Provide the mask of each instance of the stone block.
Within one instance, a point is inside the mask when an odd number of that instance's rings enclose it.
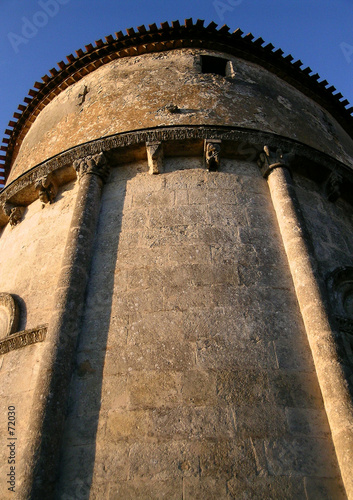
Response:
[[[120,269],[122,270],[141,267],[152,266],[165,266],[169,264],[169,253],[167,245],[162,245],[157,248],[152,250],[150,249],[146,250],[146,248],[136,248],[125,250],[119,250],[117,256],[117,260],[116,269]],[[119,283],[116,284],[119,286]]]
[[[218,339],[210,339],[197,342],[197,365],[204,369],[226,369],[231,370],[237,368],[249,368],[268,369],[277,367],[277,363],[272,344],[268,342],[245,341],[231,342]]]
[[[211,226],[222,227],[228,227],[234,229],[240,226],[248,226],[248,220],[246,215],[245,210],[240,208],[239,205],[211,205],[208,210],[207,221]]]
[[[130,459],[130,467],[129,478],[136,478],[160,481],[181,478],[185,476],[197,476],[199,473],[199,459],[193,446],[189,442],[180,441],[166,443],[144,442],[132,444],[129,457]]]
[[[270,474],[277,476],[301,476],[299,477],[309,476],[331,478],[337,477],[339,473],[336,457],[333,446],[332,441],[328,439],[316,438],[293,438],[295,439],[266,440],[265,443],[266,456]]]
[[[247,331],[247,320],[242,316],[237,314],[237,311],[231,307],[212,307],[202,307],[190,308],[184,312],[182,323],[185,337],[189,340],[197,340],[214,338],[218,338],[229,341],[249,338]]]
[[[135,499],[144,500],[151,500],[152,498],[155,500],[179,500],[182,498],[183,486],[183,480],[180,478],[176,479],[163,481],[152,480],[144,480],[132,479],[128,481],[122,481],[115,485],[112,485],[109,490],[109,499],[114,500],[137,500]]]
[[[216,375],[214,372],[197,370],[191,370],[181,373],[181,397],[183,404],[189,404],[195,406],[213,405],[217,402],[216,385]]]
[[[207,202],[208,206],[217,205],[237,205],[236,195],[237,189],[231,189],[227,188],[225,189],[218,189],[220,190],[212,189],[208,189],[206,194]]]
[[[208,285],[191,285],[187,288],[176,287],[172,288],[166,288],[164,291],[164,308],[167,310],[177,310],[185,311],[191,308],[203,308],[219,306],[222,302],[223,298],[221,293],[218,293],[218,289]]]
[[[169,371],[167,374],[159,371],[131,371],[128,376],[127,388],[129,396],[130,403],[132,407],[149,408],[175,406],[180,402],[180,389],[181,391],[180,373]]]
[[[223,244],[215,244],[211,245],[211,253],[212,263],[220,265],[218,266],[229,265],[237,266],[241,265],[245,266],[251,269],[256,269],[259,263],[257,255],[255,250],[252,245],[234,245],[234,242]]]
[[[264,403],[272,401],[270,390],[269,380],[267,371],[260,371],[256,368],[225,370],[222,367],[217,373],[217,378],[216,385],[218,398],[226,403],[237,407],[248,406],[255,407]]]
[[[275,342],[275,346],[276,354],[279,366],[280,369],[289,370],[314,372],[314,365],[311,351],[307,341],[304,337],[291,340],[289,338],[285,339],[277,339]]]
[[[234,475],[241,477],[253,477],[256,472],[256,467],[254,451],[249,441],[217,440],[209,440],[205,441],[199,441],[197,447],[194,442],[194,449],[199,457],[200,476],[204,478],[208,477],[217,478],[224,478],[229,479]]]
[[[289,430],[294,435],[320,436],[322,437],[331,435],[326,414],[323,408],[322,410],[315,409],[292,408],[287,408],[285,409]]]
[[[187,172],[187,174],[191,173],[194,174],[195,169],[200,169],[202,174],[204,173],[203,163],[202,158],[198,157],[190,157],[185,161],[178,157],[166,157],[164,164],[164,171],[167,173],[174,173],[177,180],[180,176],[180,171],[191,170],[191,172]],[[190,175],[188,178],[188,182],[191,183],[195,181],[198,177],[194,175]]]
[[[207,191],[206,186],[203,185],[198,188],[190,188],[188,191],[188,197],[189,205],[207,205],[208,203],[208,195]]]
[[[175,205],[178,206],[188,205],[189,203],[188,189],[179,189],[175,191]]]
[[[126,169],[126,175],[130,177],[127,181],[127,188],[128,192],[139,193],[147,193],[159,191],[164,189],[166,185],[166,180],[165,176],[149,176],[149,172],[139,172],[131,170],[129,171],[129,166]],[[140,167],[147,170],[147,164],[141,163]],[[137,163],[136,166],[137,169]]]
[[[127,377],[123,375],[114,375],[110,376],[107,374],[105,374],[102,382],[101,403],[100,411],[116,410],[126,408],[129,403],[129,397],[127,387]]]
[[[269,382],[272,397],[273,397],[277,405],[281,406],[296,407],[300,408],[317,409],[323,408],[321,392],[317,381],[317,377],[315,373],[303,372],[286,372],[282,370],[277,370],[279,371],[268,372]]]
[[[193,206],[180,206],[182,207],[168,208],[156,208],[150,211],[149,216],[149,225],[151,228],[166,227],[164,226],[173,227],[181,225],[203,224],[207,219],[207,211],[206,207],[200,206],[197,207]]]
[[[191,188],[204,185],[208,178],[207,173],[204,169],[202,163],[202,159],[194,158],[188,160],[194,168],[191,170],[181,172],[179,171],[171,171],[175,167],[170,167],[170,172],[164,176],[167,190],[168,189],[179,191],[183,189],[188,190]],[[167,165],[169,162],[175,164],[176,161],[179,167],[180,165],[180,158],[167,158],[165,162],[165,168],[168,168]]]
[[[180,440],[190,439],[207,440],[219,440],[234,439],[237,433],[236,426],[236,420],[233,410],[222,407],[202,406],[196,408],[191,406],[180,406],[172,408],[161,408],[152,410],[151,415],[152,424],[149,436],[159,439],[178,442]]]
[[[116,443],[122,440],[134,441],[135,440],[142,440],[151,434],[153,428],[149,412],[144,410],[121,410],[119,411],[108,411],[104,436],[104,440],[109,443]]]
[[[287,425],[285,412],[283,406],[282,408],[267,404],[255,405],[257,406],[243,405],[240,408],[234,407],[235,418],[237,423],[237,435],[246,438],[260,438],[280,436],[284,436],[287,431]]]
[[[164,304],[166,300],[162,289],[156,286],[155,288],[146,290],[138,290],[130,291],[124,294],[118,295],[118,293],[114,296],[112,307],[117,314],[124,314],[135,315],[144,312],[148,313],[161,311],[165,309]]]
[[[316,499],[325,500],[346,500],[346,493],[340,477],[334,478],[335,479],[325,478],[305,477],[304,479],[305,495],[307,500],[318,500]]]
[[[211,263],[211,258],[209,245],[195,242],[191,245],[178,245],[169,247],[169,251],[168,258],[171,263],[177,264],[181,267],[182,262],[182,266],[190,264],[201,264],[205,265]]]
[[[218,227],[210,224],[211,225],[200,225],[196,227],[196,233],[199,240],[204,243],[210,245],[214,244],[221,245],[227,244],[228,245],[239,245],[240,241],[239,240],[238,231],[234,227],[228,226],[222,226]]]
[[[146,210],[147,208],[160,207],[158,206],[167,207],[173,207],[174,205],[175,194],[173,190],[161,189],[160,190],[147,192],[147,191],[138,192],[133,194],[132,199],[132,208]]]
[[[282,499],[291,500],[306,499],[303,482],[299,478],[276,477],[263,477],[239,478],[235,476],[227,482],[227,487],[229,498],[233,500],[243,499],[252,500],[284,500]]]
[[[157,311],[152,313],[147,313],[134,316],[131,316],[128,328],[128,334],[127,343],[130,344],[156,343],[162,341],[182,341],[184,337],[183,319],[184,315],[181,311]]]
[[[222,498],[227,498],[227,487],[225,478],[220,479],[210,478],[212,477],[202,478],[193,478],[184,478],[184,493],[183,497],[186,500],[202,499],[205,500],[216,500]]]

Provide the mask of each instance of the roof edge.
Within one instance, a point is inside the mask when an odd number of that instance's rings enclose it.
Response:
[[[81,49],[76,51],[76,57],[72,54],[66,56],[67,62],[61,61],[57,64],[59,69],[53,68],[49,71],[50,75],[44,75],[41,82],[35,82],[24,99],[24,104],[20,104],[5,132],[5,136],[0,147],[0,169],[4,169],[5,179],[10,172],[13,155],[19,147],[25,135],[40,112],[47,104],[66,88],[78,81],[83,77],[115,59],[182,48],[201,48],[222,51],[262,66],[296,88],[326,109],[353,139],[353,107],[347,108],[349,102],[325,80],[319,81],[320,77],[308,67],[302,69],[303,63],[299,60],[294,62],[291,55],[284,56],[282,49],[277,49],[270,43],[266,44],[262,38],[255,39],[251,33],[245,35],[239,28],[230,34],[230,27],[223,25],[219,30],[214,22],[205,27],[203,19],[195,22],[187,18],[184,25],[180,25],[179,21],[173,21],[170,26],[168,22],[161,23],[161,28],[157,28],[156,24],[149,25],[148,31],[143,25],[137,28],[137,32],[132,28],[127,29],[127,36],[120,32],[105,37],[105,41],[101,40],[95,41],[95,47],[91,44],[85,46],[85,52]]]

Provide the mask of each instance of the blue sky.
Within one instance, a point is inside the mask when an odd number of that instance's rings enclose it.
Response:
[[[0,0],[1,23],[0,30],[0,143],[7,124],[32,85],[67,55],[89,43],[120,30],[125,32],[126,28],[178,19],[182,22],[185,18],[204,19],[207,23],[213,20],[220,26],[227,24],[232,31],[239,27],[246,33],[250,32],[284,51],[286,55],[290,53],[335,87],[353,104],[353,0],[175,0],[171,2],[167,0],[132,0],[125,2],[118,0]],[[46,9],[51,15],[45,14]]]

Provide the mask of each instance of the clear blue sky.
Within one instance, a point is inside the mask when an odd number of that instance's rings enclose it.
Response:
[[[239,27],[246,33],[250,32],[259,37],[299,59],[335,87],[353,104],[353,0],[216,0],[189,0],[130,0],[124,2],[120,0],[0,0],[1,17],[0,34],[0,143],[7,124],[32,85],[67,55],[89,43],[120,30],[125,32],[126,28],[178,19],[182,21],[188,17],[204,19],[207,23],[213,20],[220,26],[227,24],[232,31]],[[51,6],[51,17],[44,12]]]

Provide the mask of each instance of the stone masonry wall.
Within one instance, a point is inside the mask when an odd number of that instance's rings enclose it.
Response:
[[[14,227],[7,225],[3,228],[0,238],[0,258],[1,262],[0,283],[0,291],[14,294],[18,299],[21,310],[20,330],[29,329],[48,323],[51,314],[53,294],[56,286],[62,256],[72,213],[72,207],[75,197],[76,186],[71,184],[60,190],[54,203],[42,209],[39,199],[28,207],[20,224]],[[7,490],[8,486],[6,474],[9,472],[7,440],[7,409],[9,405],[16,407],[16,491],[18,491],[23,470],[21,456],[26,440],[30,435],[31,423],[29,417],[33,393],[39,373],[39,364],[44,351],[44,343],[38,343],[12,351],[0,356],[0,424],[2,439],[0,447],[0,497],[4,499],[13,498],[17,495]]]
[[[270,72],[250,62],[220,52],[196,49],[182,49],[119,59],[100,67],[63,91],[43,109],[25,136],[19,152],[15,155],[8,182],[13,180],[26,170],[55,155],[72,147],[103,137],[123,132],[161,126],[194,125],[236,126],[275,133],[302,142],[328,154],[348,164],[352,164],[353,149],[351,139],[338,123],[321,107],[296,89]],[[201,54],[207,54],[231,61],[232,65],[228,76],[201,72]],[[178,106],[180,112],[170,113],[167,107],[172,104]]]
[[[326,285],[328,303],[332,314],[343,314],[337,308],[337,298],[328,285],[328,278],[334,271],[343,268],[353,268],[353,231],[352,206],[339,197],[334,203],[327,200],[320,186],[302,176],[296,175],[295,179],[298,196],[312,240],[323,283]],[[347,333],[340,332],[336,337],[339,354],[353,398],[353,328]],[[353,321],[353,314],[348,314],[349,319]],[[353,294],[352,286],[349,294]]]
[[[343,266],[353,266],[352,250],[353,246],[353,230],[352,209],[351,205],[346,202],[341,198],[334,202],[328,201],[324,195],[322,187],[318,185],[314,182],[297,174],[294,175],[297,194],[310,232],[312,241],[314,245],[316,256],[322,270],[323,279],[337,268]]]
[[[320,392],[267,186],[256,165],[222,159],[221,172],[205,172],[200,158],[166,158],[164,174],[150,177],[145,162],[115,168],[105,188],[75,373],[72,380],[70,405],[66,426],[61,469],[60,498],[68,500],[85,496],[91,487],[91,498],[127,499],[162,498],[175,499],[254,498],[345,499]]]

